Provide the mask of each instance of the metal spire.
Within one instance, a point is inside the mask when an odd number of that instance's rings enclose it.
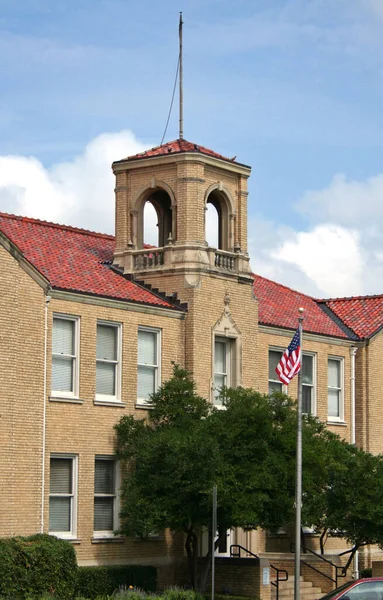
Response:
[[[182,12],[180,12],[179,31],[179,139],[183,139],[183,75],[182,54],[182,27],[183,23],[182,16]]]

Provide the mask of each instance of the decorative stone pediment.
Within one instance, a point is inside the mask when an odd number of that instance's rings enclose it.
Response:
[[[238,338],[241,336],[241,332],[235,323],[232,317],[230,309],[230,296],[227,291],[224,298],[224,309],[222,315],[213,327],[214,334],[224,337]]]

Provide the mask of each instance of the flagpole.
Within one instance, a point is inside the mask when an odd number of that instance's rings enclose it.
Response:
[[[301,544],[301,516],[302,494],[302,355],[303,313],[304,309],[299,307],[298,311],[300,314],[299,318],[300,360],[300,368],[298,374],[298,397],[297,416],[296,449],[296,488],[295,507],[296,511],[295,528],[295,568],[294,573],[295,577],[294,584],[294,600],[300,600],[300,566]]]
[[[182,16],[182,12],[180,12],[179,31],[179,139],[183,139],[183,52],[182,29],[183,23]]]

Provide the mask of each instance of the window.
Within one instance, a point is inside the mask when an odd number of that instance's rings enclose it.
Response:
[[[314,385],[315,377],[315,356],[310,354],[306,354],[304,353],[302,357],[302,412],[306,414],[314,414],[315,410],[315,383]]]
[[[229,339],[216,338],[214,344],[214,403],[218,405],[222,404],[219,400],[220,391],[223,386],[228,387],[233,387],[232,372],[233,367],[232,362],[232,345],[233,341]]]
[[[275,370],[282,356],[283,351],[279,350],[269,350],[269,380],[268,378],[269,384],[269,394],[271,394],[275,391],[282,392],[283,390],[283,384],[279,379],[277,374]]]
[[[50,487],[49,510],[49,532],[62,537],[72,538],[76,536],[76,494],[77,472],[77,457],[68,455],[54,456],[52,455],[50,461]]]
[[[115,400],[120,399],[120,348],[121,326],[117,324],[112,324],[104,322],[98,322],[97,327],[96,369],[96,399]]]
[[[328,358],[328,416],[329,420],[343,420],[343,397],[342,390],[343,368],[343,362],[341,358]]]
[[[146,402],[150,402],[150,395],[156,391],[159,385],[160,377],[160,362],[159,358],[160,352],[160,331],[147,328],[139,328],[138,333],[138,365],[137,388],[137,396],[139,401]]]
[[[95,536],[113,535],[113,531],[118,528],[118,496],[117,492],[118,488],[118,475],[117,462],[108,457],[96,457],[95,462],[94,489],[94,532]]]
[[[52,393],[59,396],[74,396],[78,395],[78,362],[77,358],[78,350],[78,319],[64,316],[53,316],[53,323],[52,346]]]

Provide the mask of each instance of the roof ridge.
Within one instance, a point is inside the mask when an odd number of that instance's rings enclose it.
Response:
[[[364,299],[368,299],[383,298],[383,294],[376,294],[374,295],[367,295],[353,296],[349,296],[330,298],[318,299],[317,302],[320,303],[334,302],[343,301],[360,300]]]
[[[252,273],[253,278],[254,277],[258,277],[264,280],[295,293],[296,293],[309,299],[315,301],[313,302],[318,302],[318,300],[313,296],[311,296],[303,292],[297,290],[286,285],[258,274],[254,273]]]
[[[78,227],[68,225],[64,225],[56,223],[49,221],[8,213],[0,212],[0,217],[22,221],[36,224],[57,229],[75,232],[84,235],[90,235],[96,237],[113,240],[115,236],[111,234],[107,234],[93,231]]]

